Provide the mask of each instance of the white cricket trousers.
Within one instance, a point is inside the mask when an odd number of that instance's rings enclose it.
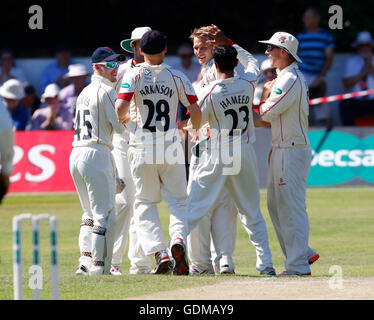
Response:
[[[133,217],[133,209],[135,197],[135,187],[131,175],[130,168],[128,162],[127,154],[129,146],[125,141],[117,141],[112,152],[116,165],[119,177],[124,180],[126,187],[122,192],[116,195],[115,203],[116,219],[116,227],[115,238],[112,261],[112,265],[119,265],[122,263],[126,248],[128,239],[129,237],[129,242],[128,257],[130,261],[130,273],[139,273],[143,271],[151,272],[151,259],[145,255],[140,246],[137,237],[134,218]],[[115,135],[112,139],[123,139],[122,136],[118,137]]]
[[[312,155],[310,145],[290,148],[272,148],[268,177],[267,198],[268,210],[278,238],[281,247],[286,259],[284,266],[287,272],[300,273],[302,274],[310,272],[310,267],[308,261],[308,256],[311,249],[308,247],[309,229],[309,225],[308,216],[306,210],[306,182],[310,167],[311,159]]]
[[[69,161],[70,172],[77,190],[81,205],[83,210],[82,221],[79,237],[79,244],[81,255],[79,261],[90,268],[92,261],[92,266],[100,267],[104,267],[104,273],[109,274],[113,248],[115,225],[115,213],[114,209],[115,201],[115,190],[116,186],[115,177],[115,164],[110,150],[104,145],[95,144],[90,146],[80,147],[76,147],[72,150]]]
[[[187,239],[186,220],[188,196],[184,164],[150,164],[145,162],[147,158],[145,148],[129,146],[128,157],[132,176],[136,190],[135,195],[134,213],[137,236],[142,249],[146,255],[151,255],[162,250],[166,250],[167,244],[160,222],[157,205],[164,198],[170,211],[170,215],[169,232],[172,244],[176,238],[182,239],[185,245]]]
[[[191,189],[189,195],[188,217],[189,229],[189,233],[193,230],[199,222],[211,209],[218,198],[223,188],[226,187],[231,197],[237,206],[242,224],[249,235],[252,243],[256,250],[257,259],[256,264],[257,270],[261,271],[268,267],[272,267],[272,259],[268,239],[266,224],[260,210],[260,201],[259,184],[257,162],[254,150],[251,144],[241,144],[241,152],[232,154],[239,162],[241,167],[239,173],[234,175],[223,175],[223,170],[224,166],[219,157],[213,157],[211,148],[202,152],[196,172],[191,181]]]
[[[191,263],[190,264],[191,269],[196,269],[200,271],[207,271],[209,274],[214,272],[219,273],[220,267],[228,264],[233,271],[235,268],[232,257],[235,246],[237,229],[237,210],[226,188],[224,187],[209,213],[203,217],[194,229],[188,234],[188,255]],[[199,159],[194,155],[192,155],[190,165],[190,182],[195,174]],[[187,191],[190,193],[191,183],[189,182]]]

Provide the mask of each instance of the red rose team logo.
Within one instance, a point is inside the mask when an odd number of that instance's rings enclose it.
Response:
[[[285,42],[286,38],[285,36],[281,36],[279,39],[279,41],[283,44]]]

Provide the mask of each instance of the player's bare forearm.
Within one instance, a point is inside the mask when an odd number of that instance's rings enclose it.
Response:
[[[255,128],[256,127],[261,127],[270,126],[270,123],[263,120],[262,119],[260,115],[256,112],[253,110],[252,109],[253,116],[253,120]]]
[[[196,102],[187,107],[190,113],[190,119],[192,124],[192,128],[196,130],[198,130],[200,127],[202,118],[202,114],[200,109]]]
[[[128,112],[130,104],[130,102],[125,100],[119,99],[117,99],[115,103],[115,108],[117,116],[119,120],[119,122],[124,124],[128,122],[129,120]]]

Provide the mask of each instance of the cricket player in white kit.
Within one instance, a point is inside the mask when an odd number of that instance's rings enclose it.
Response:
[[[0,97],[0,161],[1,165],[0,178],[0,203],[7,192],[10,184],[10,180],[9,177],[13,170],[13,166],[14,148],[13,150],[14,143],[14,139],[13,122],[7,108]]]
[[[200,221],[198,226],[188,235],[188,243],[189,257],[191,261],[191,273],[195,274],[202,273],[210,273],[212,261],[215,273],[234,273],[234,264],[232,256],[235,247],[237,227],[237,213],[238,211],[228,193],[227,189],[223,188],[220,196],[210,212]],[[233,45],[238,52],[238,58],[245,70],[248,65],[252,66],[253,59],[252,55],[225,36],[217,26],[213,25],[195,29],[189,38],[193,41],[194,52],[199,62],[202,66],[201,75],[201,80],[197,83],[193,84],[199,98],[202,98],[205,88],[218,78],[217,72],[213,57],[213,52],[216,44],[215,39],[220,39],[222,44],[226,44]],[[190,175],[193,175],[198,160],[192,155],[191,160]],[[205,139],[203,128],[199,133],[199,140]]]
[[[14,139],[13,122],[7,109],[1,98],[0,101],[0,161],[1,165],[0,178],[0,203],[8,191],[10,183],[9,177],[13,170],[13,161],[14,151],[13,147],[14,143]]]
[[[0,162],[1,166],[0,173],[0,203],[8,191],[10,184],[10,175],[13,170],[14,144],[14,134],[15,128],[13,128],[13,121],[11,117],[10,111],[17,107],[19,100],[23,98],[25,94],[22,83],[15,79],[9,79],[0,88]]]
[[[238,208],[241,220],[256,250],[257,259],[256,267],[260,274],[275,275],[268,240],[268,236],[265,221],[260,210],[260,200],[258,170],[256,157],[252,144],[255,139],[252,105],[254,90],[258,75],[257,61],[253,58],[252,63],[248,65],[244,77],[234,75],[234,68],[238,62],[237,57],[238,53],[234,46],[220,45],[215,50],[213,55],[217,73],[217,80],[212,83],[203,99],[198,101],[202,112],[202,123],[209,122],[211,132],[210,137],[202,147],[203,143],[199,144],[199,151],[194,147],[200,158],[194,175],[189,186],[189,195],[188,218],[190,233],[194,229],[200,220],[209,212],[225,186]],[[223,154],[229,152],[232,156],[232,172],[224,164]]]
[[[76,274],[93,275],[109,274],[113,249],[115,225],[115,213],[114,209],[116,189],[116,168],[111,152],[113,148],[112,141],[113,131],[120,133],[124,131],[124,126],[119,122],[114,109],[115,95],[113,84],[116,80],[119,63],[115,61],[126,59],[123,55],[117,54],[107,47],[101,47],[95,50],[91,58],[93,66],[93,75],[90,83],[80,94],[77,99],[74,126],[75,131],[72,151],[69,160],[70,171],[74,181],[83,210],[82,222],[79,237],[79,243],[81,255]]]
[[[130,132],[130,146],[128,155],[131,172],[136,188],[134,212],[137,235],[142,249],[146,255],[155,254],[156,264],[153,273],[162,274],[170,271],[172,264],[166,249],[166,241],[158,215],[157,205],[161,200],[161,196],[167,202],[170,212],[170,218],[169,231],[171,239],[171,253],[175,261],[173,274],[184,275],[189,274],[188,263],[185,252],[187,236],[186,224],[187,202],[186,181],[184,163],[184,154],[177,126],[177,110],[179,100],[190,112],[193,126],[196,130],[200,126],[201,112],[196,103],[197,98],[191,84],[184,74],[171,68],[163,62],[166,51],[166,38],[160,31],[152,30],[143,35],[140,44],[141,52],[145,58],[145,62],[129,71],[124,75],[120,93],[117,98],[116,105],[117,114],[121,122],[128,122],[127,113],[130,106],[130,121],[135,123],[134,130]],[[181,157],[183,162],[171,163],[166,155],[169,150],[178,150],[182,151]],[[160,155],[165,157],[159,161]],[[155,153],[156,159],[152,160]],[[134,103],[130,104],[133,99]]]
[[[151,272],[151,259],[140,249],[140,245],[137,238],[133,213],[133,208],[135,197],[135,187],[132,179],[127,156],[129,145],[129,138],[131,122],[127,122],[125,130],[123,134],[114,133],[113,138],[113,144],[114,148],[112,152],[115,161],[119,176],[124,180],[126,187],[122,192],[116,195],[116,229],[111,271],[111,275],[121,275],[120,265],[122,262],[126,247],[128,237],[129,241],[128,255],[130,262],[130,274],[146,274]],[[117,95],[119,94],[124,74],[138,64],[144,62],[144,58],[140,53],[140,40],[145,33],[152,29],[148,27],[138,27],[133,30],[131,34],[131,38],[121,41],[121,47],[125,50],[134,54],[133,58],[128,60],[119,66],[116,82],[114,86]]]
[[[272,67],[277,68],[278,75],[276,79],[265,84],[260,105],[260,113],[263,120],[271,123],[272,133],[272,148],[268,178],[268,209],[281,247],[286,258],[285,265],[285,271],[279,276],[300,275],[311,275],[310,265],[320,257],[308,246],[309,230],[309,224],[305,201],[306,197],[306,182],[310,167],[312,152],[307,135],[309,106],[308,87],[302,74],[298,68],[297,62],[302,62],[297,54],[298,40],[291,34],[284,32],[277,32],[268,41],[259,41],[268,45],[265,53],[270,59]]]

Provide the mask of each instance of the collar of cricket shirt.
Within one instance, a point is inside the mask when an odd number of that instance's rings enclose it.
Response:
[[[202,70],[204,70],[210,68],[214,63],[214,59],[213,58],[204,66],[202,66]]]
[[[283,69],[282,70],[276,69],[277,75],[278,76],[279,76],[285,73],[294,68],[298,69],[298,64],[296,61],[292,63]]]
[[[240,76],[239,75],[235,75],[235,76],[225,79],[220,79],[216,80],[216,82],[222,84],[226,84],[231,83],[237,80],[237,78],[238,80]]]
[[[170,66],[165,63],[164,62],[159,65],[149,65],[149,64],[145,62],[140,65],[140,66],[145,67],[147,69],[157,73],[167,68],[170,68]]]
[[[92,81],[98,81],[103,83],[109,86],[113,87],[113,83],[109,80],[99,75],[92,75],[91,80]]]

